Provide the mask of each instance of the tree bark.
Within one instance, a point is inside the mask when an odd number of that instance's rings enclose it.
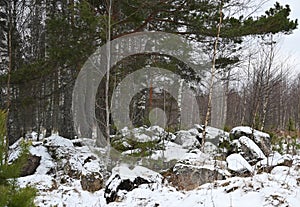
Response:
[[[215,79],[216,67],[216,63],[217,51],[220,34],[222,21],[223,19],[222,13],[223,1],[221,1],[219,11],[219,21],[216,39],[215,39],[213,52],[212,63],[211,72],[211,76],[209,84],[209,91],[207,108],[202,135],[202,144],[201,142],[202,151],[204,151],[204,146],[206,139],[206,128],[207,128],[211,112],[212,103],[213,87]]]

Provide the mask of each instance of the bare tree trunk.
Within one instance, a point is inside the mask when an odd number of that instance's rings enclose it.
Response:
[[[107,153],[106,164],[108,168],[108,164],[110,155],[110,150],[111,145],[110,140],[110,114],[109,95],[109,90],[110,74],[111,56],[111,47],[111,26],[112,0],[109,0],[108,11],[108,21],[107,48],[107,65],[106,78],[105,97],[105,101],[106,119],[106,127],[107,145]]]
[[[244,88],[243,97],[244,95],[243,105],[243,109],[241,123],[243,126],[245,123],[246,112],[247,104],[247,97],[246,93],[248,89],[247,85]],[[250,81],[250,72],[251,58],[251,54],[249,57],[247,69],[247,83],[248,85]]]
[[[12,18],[13,20],[12,13],[12,2],[8,1],[8,44],[8,53],[9,61],[8,59],[7,78],[7,93],[6,116],[6,128],[8,128],[9,124],[9,118],[11,99],[10,100],[11,92],[11,86],[10,81],[11,77],[12,65],[12,34],[13,30],[12,25]],[[9,162],[8,161],[8,156],[9,138],[9,130],[6,130],[5,143],[5,149],[5,163]]]
[[[257,101],[254,108],[254,111],[252,119],[252,125],[251,126],[253,129],[257,127],[255,126],[259,123],[257,123],[258,116],[259,102],[260,101]]]
[[[256,69],[254,72],[253,85],[253,89],[252,94],[253,92],[254,96],[250,98],[254,99],[253,100],[253,106],[252,121],[251,126],[253,129],[259,127],[259,121],[260,117],[259,110],[261,104],[262,94],[263,75],[264,75],[262,71],[260,69]]]
[[[265,126],[266,117],[268,104],[269,104],[269,98],[271,90],[270,85],[271,73],[271,69],[273,64],[274,56],[274,48],[273,35],[271,35],[270,50],[268,63],[267,72],[266,95],[264,99],[262,115],[262,121],[260,130],[263,131]]]
[[[216,39],[215,39],[213,52],[212,63],[211,72],[211,76],[209,84],[209,92],[207,108],[202,135],[202,151],[204,151],[204,146],[206,138],[206,128],[207,128],[211,112],[212,102],[213,88],[216,72],[216,64],[217,50],[220,34],[222,21],[223,19],[222,13],[223,1],[221,1],[219,11],[219,22]]]
[[[269,91],[268,94],[265,98],[265,100],[263,104],[262,119],[261,126],[260,130],[263,131],[265,126],[266,117],[268,104],[269,102]]]
[[[246,109],[247,104],[247,100],[246,97],[247,99],[246,94],[246,87],[243,92],[243,109],[242,113],[241,124],[244,125],[245,123]]]
[[[284,110],[282,110],[284,105],[283,102],[284,104],[283,99],[283,83],[281,83],[279,89],[279,93],[280,95],[279,100],[278,115],[278,128],[283,129],[282,126],[283,126],[282,121],[283,120],[282,115],[282,111]],[[281,71],[281,77],[282,75],[282,69]],[[300,113],[300,110],[299,111]]]
[[[229,84],[231,72],[231,70],[229,70],[226,78],[225,88],[224,91],[223,106],[222,122],[225,125],[222,127],[225,127],[227,123],[226,124],[227,118],[227,114],[228,106],[227,106],[229,91]]]
[[[52,134],[54,134],[58,133],[58,122],[59,116],[58,118],[59,112],[59,96],[60,98],[59,91],[59,69],[57,68],[53,69],[55,70],[53,80],[53,98],[52,102],[53,101],[52,105],[53,109],[52,122]]]
[[[178,118],[177,120],[178,126],[177,128],[179,129],[181,125],[182,117],[181,113],[182,111],[182,99],[183,93],[182,95],[183,91],[183,84],[184,80],[182,79],[179,80],[178,96],[178,110],[179,108]]]

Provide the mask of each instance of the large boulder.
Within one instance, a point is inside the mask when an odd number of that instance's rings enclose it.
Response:
[[[249,164],[253,165],[257,163],[257,162],[266,158],[265,154],[262,151],[257,145],[256,143],[249,138],[245,136],[243,136],[236,140],[232,140],[230,152],[229,154],[239,153],[241,155],[246,159]]]
[[[74,180],[80,180],[80,182],[82,189],[90,192],[94,192],[99,190],[103,188],[103,178],[105,174],[105,168],[102,160],[90,151],[89,147],[86,144],[85,140],[69,140],[64,138],[57,135],[52,135],[51,137],[45,138],[43,142],[52,159],[56,161],[55,171],[64,174],[59,181],[61,184],[65,184]],[[87,144],[92,145],[92,142]]]
[[[167,138],[165,137],[168,136],[168,133],[162,128],[158,126],[144,127],[143,125],[142,127],[131,129],[129,129],[126,127],[122,129],[115,135],[113,139],[117,140],[120,139],[124,140],[131,139],[141,142],[155,141],[159,141],[163,138]]]
[[[253,141],[261,150],[265,156],[270,156],[268,155],[272,152],[271,149],[271,142],[269,134],[256,130],[250,127],[240,126],[241,127],[236,127],[231,130],[230,133],[230,140],[237,140],[242,137],[244,136],[247,137]]]
[[[117,200],[121,200],[127,192],[131,191],[134,189],[139,187],[140,185],[154,183],[161,183],[162,181],[162,176],[159,174],[146,168],[140,166],[136,166],[132,169],[131,169],[127,166],[121,166],[113,168],[113,169],[111,177],[109,179],[105,188],[105,192],[104,196],[106,200],[107,203],[113,202]]]
[[[199,148],[202,143],[203,131],[203,126],[197,125],[194,126],[194,127],[186,131],[184,130],[179,131],[175,133],[176,136],[174,140],[175,143],[183,146],[183,148],[188,149],[194,149]],[[205,152],[208,153],[212,154],[216,152],[217,151],[217,147],[219,143],[220,139],[221,139],[225,137],[229,137],[228,133],[216,128],[207,126],[206,129],[206,138],[205,142],[206,144],[204,148]]]
[[[239,154],[230,154],[226,159],[226,161],[228,165],[228,170],[232,173],[239,176],[248,176],[252,174],[253,173],[253,169],[251,165]]]
[[[192,190],[206,183],[212,182],[216,180],[220,180],[225,179],[226,176],[230,174],[225,170],[226,166],[226,163],[221,161],[211,159],[209,155],[202,153],[198,150],[194,150],[193,153],[187,153],[185,157],[181,160],[176,163],[172,170],[164,174],[165,178],[175,187],[180,190]]]
[[[156,150],[163,150],[163,142],[169,139],[170,134],[166,132],[161,128],[157,126],[145,127],[144,126],[139,128],[129,129],[126,127],[117,132],[117,134],[112,136],[111,142],[112,146],[116,151],[121,153],[122,155],[136,157],[144,157],[149,156]]]
[[[40,164],[41,158],[42,157],[30,154],[28,157],[27,161],[23,166],[21,170],[20,176],[22,177],[25,176],[31,175],[35,173],[36,171],[36,170]]]
[[[20,176],[22,177],[34,174],[39,166],[40,166],[41,158],[41,156],[38,156],[31,152],[30,151],[26,161],[23,165],[21,169]],[[25,139],[21,138],[20,139],[10,146],[9,147],[9,156],[8,160],[10,164],[11,164],[17,161],[20,157],[22,151],[22,147],[24,140]]]
[[[206,142],[209,142],[216,146],[218,146],[221,140],[226,139],[229,137],[229,133],[224,131],[225,130],[223,130],[209,126],[207,126],[206,131]]]
[[[86,190],[90,192],[94,192],[99,190],[103,188],[103,177],[102,173],[103,170],[96,157],[92,155],[85,158],[85,159],[83,163],[82,168],[80,179],[80,182],[83,190]]]
[[[103,180],[102,175],[98,172],[88,172],[90,173],[83,174],[81,175],[80,182],[83,190],[89,191],[90,192],[94,192],[99,190],[102,189],[103,185]]]
[[[189,131],[183,131],[183,130],[175,133],[176,136],[174,140],[173,139],[174,143],[175,143],[182,146],[185,149],[192,149],[199,148],[200,146],[200,137],[198,137],[196,133],[191,130]]]

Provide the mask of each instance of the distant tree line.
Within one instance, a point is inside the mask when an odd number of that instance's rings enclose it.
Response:
[[[45,130],[47,136],[56,131],[63,136],[71,138],[76,135],[72,118],[72,92],[77,75],[88,57],[100,46],[104,45],[107,41],[108,21],[108,1],[100,0],[1,0],[0,5],[0,107],[8,111],[8,135],[11,143],[28,131],[33,130],[39,133]],[[241,64],[247,58],[244,54],[246,40],[278,34],[290,34],[298,25],[297,20],[289,20],[290,10],[289,5],[283,6],[277,3],[264,14],[257,17],[232,15],[242,10],[249,11],[255,10],[254,1],[216,0],[211,1],[201,0],[112,0],[112,13],[111,38],[115,39],[130,33],[145,31],[159,31],[177,34],[200,43],[206,54],[211,58],[217,35],[220,16],[219,11],[222,6],[221,15],[222,21],[217,48],[216,65],[217,72],[224,74],[223,82],[226,89],[226,125],[231,126],[242,124],[252,125],[263,129],[268,128],[281,128],[285,127],[289,119],[293,119],[299,126],[300,112],[300,78],[289,79],[280,68],[274,68],[271,64],[273,51],[269,51],[269,55],[257,60],[257,65],[249,55],[250,63],[249,72],[239,88],[232,87],[232,68],[237,68],[239,64],[246,70],[248,64]],[[189,69],[177,60],[166,61],[166,58],[156,54],[146,54],[142,56],[133,56],[120,62],[112,70],[110,81],[109,95],[125,76],[145,63],[151,66],[162,66],[178,74],[187,82],[193,81],[201,85],[204,80],[185,72]],[[104,82],[99,85],[97,100],[97,117],[100,126],[105,127],[105,86]],[[206,114],[207,108],[207,90],[202,90],[200,86],[197,90],[201,114]],[[140,100],[144,97],[144,103],[149,105],[150,89],[136,96],[132,104],[141,104]],[[137,117],[138,107],[133,107],[132,112]],[[139,125],[144,124],[142,119],[134,121]],[[113,119],[111,125],[113,129]]]

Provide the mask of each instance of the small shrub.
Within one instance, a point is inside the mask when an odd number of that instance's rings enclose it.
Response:
[[[231,129],[232,128],[227,125],[225,125],[223,129],[225,132],[230,132]]]

